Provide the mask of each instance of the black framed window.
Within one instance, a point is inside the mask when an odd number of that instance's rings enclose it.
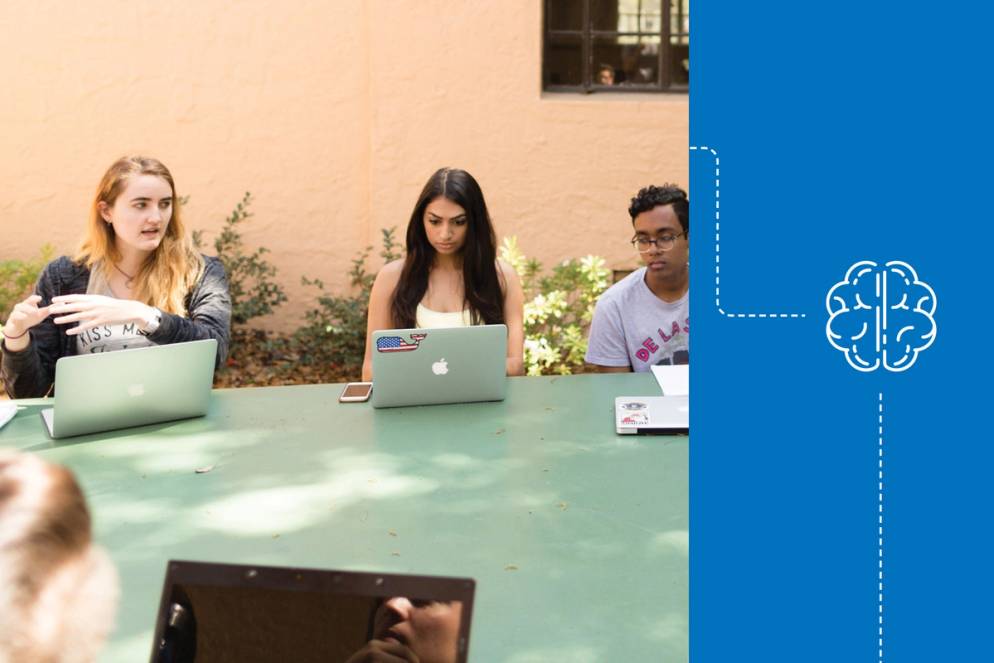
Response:
[[[689,80],[689,0],[545,0],[543,59],[543,90],[556,92],[687,92]]]

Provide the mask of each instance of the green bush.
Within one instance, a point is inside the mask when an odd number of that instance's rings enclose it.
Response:
[[[316,307],[305,312],[305,324],[293,334],[293,345],[303,366],[323,366],[334,375],[359,376],[364,356],[369,296],[376,273],[367,271],[366,262],[373,248],[369,246],[352,260],[352,265],[348,273],[352,292],[341,295],[327,293],[323,282],[318,279],[302,278],[303,285],[316,287],[319,292],[316,298]],[[395,238],[395,228],[382,229],[382,248],[379,254],[385,263],[401,258]]]
[[[13,307],[29,295],[43,268],[53,258],[54,250],[51,245],[45,244],[42,248],[38,257],[30,260],[6,260],[0,261],[0,323],[5,322]]]
[[[272,280],[276,273],[276,268],[263,258],[270,251],[265,248],[257,248],[251,252],[246,251],[241,235],[241,224],[254,215],[247,210],[251,202],[251,194],[247,192],[225,220],[221,233],[214,239],[214,248],[226,271],[232,304],[232,325],[243,325],[251,319],[272,313],[275,308],[288,299],[282,287]],[[194,245],[199,249],[203,246],[202,230],[193,232]]]
[[[583,369],[587,343],[587,336],[596,300],[608,288],[610,275],[603,258],[589,255],[581,259],[569,259],[555,266],[551,274],[543,276],[541,263],[534,259],[528,259],[520,252],[515,236],[504,239],[501,249],[501,258],[513,266],[521,279],[525,297],[524,314],[524,331],[525,335],[524,362],[526,375],[569,374]]]

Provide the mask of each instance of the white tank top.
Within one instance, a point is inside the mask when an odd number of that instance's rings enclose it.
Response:
[[[472,317],[470,312],[467,308],[461,311],[447,312],[440,312],[429,309],[419,303],[416,312],[416,327],[420,329],[461,327],[472,326]]]

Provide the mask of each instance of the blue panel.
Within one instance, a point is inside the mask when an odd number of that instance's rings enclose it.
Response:
[[[982,660],[990,655],[987,597],[992,594],[991,493],[990,374],[992,370],[989,304],[979,292],[994,241],[990,208],[992,13],[988,5],[965,3],[805,3],[780,1],[757,3],[701,3],[694,6],[691,96],[691,145],[712,148],[691,150],[692,244],[694,343],[691,466],[691,659],[694,663]],[[826,337],[826,295],[855,262],[905,261],[934,291],[936,336],[907,370],[856,371]],[[887,334],[886,343],[896,348],[900,315],[925,314],[886,308],[882,294],[867,305],[868,334]],[[861,354],[880,354],[871,342]]]

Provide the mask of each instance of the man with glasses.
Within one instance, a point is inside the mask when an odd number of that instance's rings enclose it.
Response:
[[[632,200],[629,210],[635,234],[631,241],[645,265],[614,285],[603,294],[596,305],[585,359],[596,370],[603,372],[646,372],[655,364],[689,364],[689,203],[686,192],[674,185],[644,187]]]

